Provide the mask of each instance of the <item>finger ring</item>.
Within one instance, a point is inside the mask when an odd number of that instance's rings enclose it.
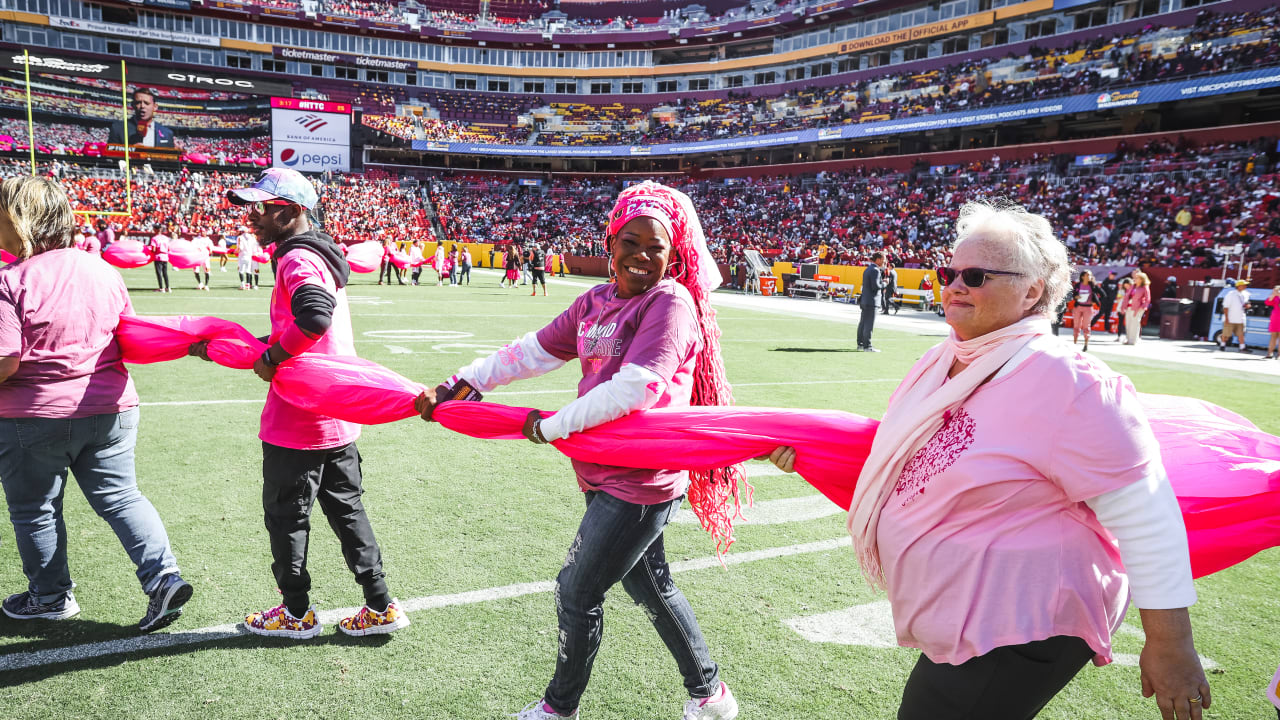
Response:
[[[1202,696],[1198,694],[1196,697],[1189,700],[1190,703],[1195,704],[1200,703],[1202,700]]]

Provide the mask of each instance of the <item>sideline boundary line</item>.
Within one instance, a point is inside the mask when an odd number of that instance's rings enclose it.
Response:
[[[73,663],[94,658],[138,652],[146,652],[251,635],[233,623],[174,633],[163,633],[28,652],[19,652],[0,655],[0,672],[34,668],[59,663]],[[456,593],[415,598],[401,604],[406,613],[493,601],[550,592],[554,589],[555,581],[536,581]],[[847,535],[831,539],[745,552],[724,557],[725,566],[838,549],[850,542]],[[713,556],[670,563],[672,572],[686,572],[713,568],[720,565],[720,558]],[[333,624],[340,618],[353,614],[360,609],[355,607],[329,610],[318,614],[322,623]]]

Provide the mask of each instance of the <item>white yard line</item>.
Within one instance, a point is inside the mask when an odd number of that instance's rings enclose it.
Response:
[[[168,401],[146,402],[139,403],[142,407],[155,406],[188,406],[211,405],[261,403],[265,402],[265,396],[264,398],[248,399],[229,399],[207,400],[179,401]]]
[[[0,655],[0,672],[77,662],[93,658],[139,652],[150,652],[167,648],[217,641],[248,634],[236,623],[179,632],[144,635],[129,638],[43,650]],[[541,581],[502,586],[472,591],[410,599],[401,604],[406,612],[417,612],[430,609],[473,604],[551,592],[555,581]],[[827,540],[739,553],[730,553],[724,560],[725,565],[736,565],[758,561],[838,549],[849,544],[847,535]],[[672,572],[683,572],[714,568],[720,565],[719,558],[713,556],[671,563]],[[331,624],[342,618],[358,612],[360,608],[342,608],[319,613],[321,622]]]

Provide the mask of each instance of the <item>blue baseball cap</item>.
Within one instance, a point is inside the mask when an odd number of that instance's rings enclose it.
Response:
[[[271,168],[263,171],[259,178],[250,187],[227,190],[227,199],[234,204],[240,205],[277,199],[285,200],[312,210],[318,202],[318,196],[311,182],[299,172],[285,168]]]

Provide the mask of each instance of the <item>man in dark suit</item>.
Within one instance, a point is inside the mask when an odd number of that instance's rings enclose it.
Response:
[[[134,114],[130,120],[128,134],[128,144],[171,148],[176,146],[172,130],[155,121],[154,117],[157,106],[157,92],[147,88],[139,88],[134,91],[132,103]],[[108,140],[109,144],[125,144],[125,127],[119,120],[110,127]]]
[[[871,345],[871,336],[875,319],[878,301],[884,286],[884,274],[885,256],[883,252],[877,251],[872,256],[872,263],[864,271],[859,302],[861,314],[857,335],[859,350],[866,352],[880,352]]]

